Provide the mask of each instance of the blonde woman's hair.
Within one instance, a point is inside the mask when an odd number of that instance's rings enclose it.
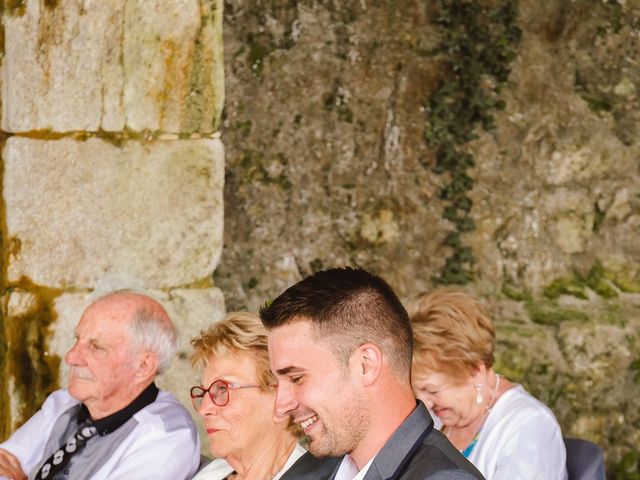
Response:
[[[212,356],[230,353],[235,354],[242,352],[248,352],[253,353],[257,368],[257,376],[259,384],[265,391],[275,383],[269,366],[267,332],[257,315],[249,312],[231,312],[222,321],[214,323],[206,331],[202,331],[200,337],[196,338],[191,341],[194,351],[191,356],[192,366],[197,367],[205,367],[209,362]]]
[[[412,322],[414,337],[413,371],[432,373],[440,372],[448,375],[455,380],[463,381],[482,363],[488,368],[494,364],[495,328],[487,313],[472,296],[462,291],[450,289],[441,289],[429,294],[422,294],[409,305],[408,310]]]

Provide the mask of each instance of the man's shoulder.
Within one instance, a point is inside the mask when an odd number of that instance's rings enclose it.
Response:
[[[73,406],[81,403],[76,399],[65,389],[59,389],[48,395],[41,407],[40,411],[47,415],[56,415],[64,412]]]
[[[434,428],[426,437],[409,463],[401,478],[406,479],[484,479],[481,473],[458,451],[453,446],[443,434]]]
[[[311,453],[307,452],[297,460],[285,474],[280,478],[283,480],[321,480],[330,478],[331,473],[335,470],[342,458],[330,457],[320,458],[314,457]]]
[[[195,426],[191,416],[185,407],[176,399],[174,395],[166,391],[159,390],[156,400],[139,411],[134,416],[139,423],[154,424],[161,426],[166,431],[173,431],[183,429],[190,429],[195,431]]]
[[[68,390],[64,389],[58,389],[49,394],[45,399],[45,403],[52,403],[58,405],[63,405],[63,406],[76,404],[81,403],[70,394]]]
[[[442,479],[461,479],[471,480],[484,478],[476,468],[452,445],[444,435],[433,427],[433,422],[426,408],[422,402],[418,402],[415,408],[394,433],[383,448],[377,455],[373,463],[381,478],[393,477],[405,480]],[[364,478],[375,478],[368,475]]]

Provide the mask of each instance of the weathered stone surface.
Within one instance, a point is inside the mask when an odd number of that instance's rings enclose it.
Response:
[[[221,33],[222,0],[192,1],[187,2],[171,0],[150,3],[144,0],[126,2],[124,25],[123,59],[125,83],[124,101],[128,126],[135,130],[159,130],[173,132],[187,131],[212,132],[220,114],[224,96]]]
[[[447,179],[434,173],[435,155],[423,140],[429,100],[440,80],[447,82],[443,61],[452,60],[436,48],[447,32],[434,22],[444,2],[302,2],[227,2],[225,18],[227,97],[223,130],[227,152],[225,252],[214,277],[225,292],[229,309],[254,308],[300,277],[326,267],[347,264],[361,266],[383,275],[405,300],[435,287],[435,278],[452,249],[442,244],[453,224],[442,218],[444,203],[438,193]],[[478,139],[466,146],[474,158],[471,216],[477,228],[461,237],[476,257],[474,291],[493,299],[505,293],[519,300],[520,310],[496,312],[496,322],[511,314],[501,330],[499,354],[506,371],[544,399],[558,415],[565,431],[599,439],[614,463],[631,449],[640,427],[633,403],[636,390],[604,393],[621,387],[612,377],[591,384],[584,369],[574,378],[558,342],[558,329],[567,321],[579,332],[622,318],[635,325],[630,332],[619,324],[597,331],[619,338],[621,330],[637,338],[636,312],[615,312],[626,300],[620,288],[632,291],[640,287],[640,208],[639,133],[640,15],[637,2],[573,2],[520,0],[517,24],[524,31],[510,75],[499,94],[507,108],[495,112],[496,128],[486,133],[477,128]],[[550,302],[541,295],[556,278],[575,275],[588,298],[578,305]],[[603,301],[595,289],[613,282],[619,297]],[[598,433],[603,417],[615,426],[622,411],[625,426]],[[594,391],[610,399],[609,412],[597,411]],[[617,365],[626,382],[635,377],[628,362]],[[604,279],[590,273],[604,264]],[[617,350],[631,347],[602,342]],[[503,6],[509,2],[473,2]],[[612,352],[613,364],[624,358]]]
[[[125,118],[121,97],[123,82],[119,42],[122,27],[124,0],[109,2],[92,1],[86,2],[86,8],[79,2],[62,2],[54,8],[48,8],[40,0],[27,1],[23,15],[4,15],[5,39],[5,52],[1,68],[2,82],[2,130],[13,132],[51,129],[57,131],[110,129],[117,130],[124,128]],[[103,115],[106,122],[102,126]]]
[[[191,367],[189,356],[191,352],[190,340],[195,337],[212,323],[223,318],[225,313],[224,299],[221,291],[216,288],[173,289],[166,291],[145,291],[164,306],[177,328],[179,335],[179,348],[169,370],[159,376],[157,382],[159,386],[174,393],[196,418],[197,416],[191,405],[189,394],[189,387],[200,383],[199,372]],[[62,358],[74,343],[74,330],[84,310],[99,294],[93,293],[64,293],[55,300],[56,321],[52,328],[52,335],[49,343],[50,349],[45,355],[57,355]],[[63,389],[67,384],[68,368],[64,361],[61,367],[60,382]],[[127,284],[112,284],[111,289],[127,288]]]
[[[5,51],[0,73],[2,80],[2,129],[11,132],[25,132],[37,130],[70,131],[118,131],[125,129],[176,132],[213,132],[218,122],[224,97],[221,37],[222,0],[146,2],[142,0],[86,1],[66,1],[50,6],[38,0],[28,0],[21,14],[5,13],[3,20],[5,31]]]
[[[584,221],[575,215],[569,215],[564,217],[559,218],[556,225],[556,237],[558,244],[563,251],[568,254],[581,253],[584,249],[584,244],[589,235],[588,227],[585,225]]]
[[[167,288],[190,284],[209,277],[217,264],[222,246],[222,227],[223,149],[220,140],[203,140],[143,143],[131,140],[119,147],[97,139],[80,142],[69,139],[47,141],[13,137],[7,141],[4,151],[4,194],[8,235],[21,247],[9,259],[7,269],[9,282],[17,282],[23,275],[38,285],[59,288],[94,288],[100,278],[110,275],[151,288]]]
[[[37,307],[37,298],[33,293],[17,290],[10,293],[7,309],[7,318],[13,318],[23,316],[33,312]]]

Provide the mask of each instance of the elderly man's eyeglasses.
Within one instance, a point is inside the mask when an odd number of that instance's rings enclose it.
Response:
[[[229,394],[230,390],[245,388],[260,388],[259,385],[240,384],[230,383],[223,380],[216,380],[206,389],[202,386],[193,386],[190,391],[193,406],[198,411],[203,401],[204,395],[208,393],[211,400],[216,406],[226,406],[229,402]]]

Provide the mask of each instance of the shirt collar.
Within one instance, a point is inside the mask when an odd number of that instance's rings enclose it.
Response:
[[[98,434],[102,436],[110,433],[116,430],[132,417],[139,411],[155,401],[159,391],[156,385],[153,382],[148,386],[128,405],[122,409],[114,413],[100,419],[93,421],[93,425],[97,428]],[[91,419],[90,418],[88,408],[82,403],[77,419],[78,425]]]
[[[334,480],[361,480],[365,477],[375,458],[375,456],[371,458],[365,466],[360,471],[350,454],[344,456],[342,461],[334,478]]]

